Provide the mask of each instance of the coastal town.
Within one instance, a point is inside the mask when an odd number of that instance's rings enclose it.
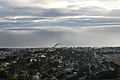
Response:
[[[120,47],[103,47],[99,48],[93,47],[71,47],[67,48],[67,47],[56,48],[52,47],[53,48],[0,48],[0,80],[120,80]]]

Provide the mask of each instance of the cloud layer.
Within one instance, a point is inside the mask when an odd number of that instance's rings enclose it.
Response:
[[[23,1],[19,0],[1,0],[0,3],[0,9],[1,7],[0,13],[1,13],[0,15],[6,15],[4,16],[14,15],[12,16],[17,15],[36,15],[44,13],[47,9],[48,13],[52,16],[54,16],[54,14],[51,14],[53,13],[60,12],[62,14],[68,14],[66,15],[72,14],[77,15],[75,14],[82,15],[84,14],[80,14],[82,13],[87,13],[85,14],[84,15],[94,14],[92,15],[101,15],[103,16],[111,14],[112,15],[118,15],[119,13],[119,8],[120,10],[119,4],[120,6],[120,0],[104,0],[106,1],[98,0],[21,0]],[[118,13],[113,13],[116,11]],[[51,13],[49,13],[49,12],[53,12]],[[6,14],[1,14],[4,13]]]

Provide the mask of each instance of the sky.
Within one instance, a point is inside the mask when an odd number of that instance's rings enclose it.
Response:
[[[65,47],[70,46],[74,47],[81,46],[90,46],[94,47],[113,46],[120,46],[120,40],[119,36],[120,32],[120,0],[0,0],[0,47],[50,47],[59,42],[63,44],[59,46]]]

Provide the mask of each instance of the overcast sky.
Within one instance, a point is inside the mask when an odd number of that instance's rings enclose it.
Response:
[[[120,44],[120,40],[119,36],[120,32],[120,0],[0,0],[0,47],[38,47],[38,46],[42,47],[47,46],[51,46],[58,42],[62,42],[64,47],[65,46],[119,46]]]

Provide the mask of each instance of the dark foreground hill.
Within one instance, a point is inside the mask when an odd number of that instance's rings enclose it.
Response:
[[[0,80],[120,80],[120,69],[119,60],[118,60],[120,56],[120,49],[119,47],[111,48],[113,47],[106,48],[108,47],[100,48],[83,47],[79,47],[77,48],[27,48],[23,49],[13,48],[15,49],[1,48],[0,51]]]

